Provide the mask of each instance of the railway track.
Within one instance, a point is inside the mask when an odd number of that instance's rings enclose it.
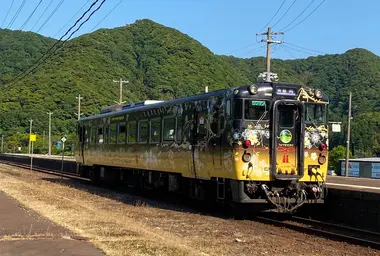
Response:
[[[273,217],[260,216],[256,216],[257,219],[263,222],[270,224],[287,228],[301,232],[324,237],[340,241],[372,248],[375,249],[380,249],[380,233],[370,231],[356,228],[323,221],[316,220],[295,216],[288,216],[285,218],[281,218],[277,219]]]
[[[62,172],[59,170],[46,168],[35,166],[33,166],[32,170],[35,171],[43,173],[66,178],[73,179],[77,180],[82,181],[90,182],[90,180],[86,178],[80,177],[80,176],[70,172]],[[22,163],[17,163],[10,161],[4,160],[0,160],[0,163],[17,167],[30,170],[30,165]]]
[[[327,222],[305,218],[297,216],[291,216],[287,215],[286,217],[276,214],[278,215],[267,215],[255,216],[253,220],[255,219],[265,223],[288,228],[294,230],[304,233],[307,233],[312,235],[316,235],[363,246],[370,247],[376,249],[380,249],[380,233],[373,232],[361,229],[345,226]],[[34,166],[32,171],[35,171],[60,177],[81,181],[90,182],[90,179],[83,178],[76,174],[71,172],[63,172],[54,168],[47,168],[38,166]],[[1,163],[21,168],[30,170],[30,165],[25,163],[18,163],[6,160],[0,160]]]

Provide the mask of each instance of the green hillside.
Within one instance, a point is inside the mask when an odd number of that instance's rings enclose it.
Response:
[[[124,92],[124,99],[128,102],[144,99],[166,99],[185,96],[202,92],[207,85],[212,90],[254,82],[260,72],[264,71],[264,57],[241,59],[229,56],[219,56],[214,54],[195,40],[174,29],[165,27],[149,20],[140,20],[130,25],[113,29],[103,29],[79,37],[69,41],[64,49],[60,51],[33,74],[11,87],[7,85],[15,75],[24,70],[54,43],[53,39],[43,37],[33,33],[5,30],[0,30],[0,85],[3,89],[0,99],[0,130],[13,140],[12,149],[18,143],[15,134],[19,137],[29,130],[29,119],[33,119],[34,131],[39,134],[47,132],[48,122],[47,111],[53,111],[53,134],[59,136],[65,134],[73,134],[75,130],[76,96],[83,95],[82,110],[86,116],[99,112],[101,107],[113,104],[118,98],[119,87],[113,80],[122,77],[130,81]],[[332,121],[342,121],[348,109],[348,90],[353,91],[353,139],[357,150],[371,154],[379,148],[380,140],[377,136],[377,122],[380,122],[380,116],[376,112],[380,107],[380,96],[376,93],[380,88],[380,58],[372,53],[363,49],[354,49],[340,55],[327,55],[295,60],[284,60],[274,59],[272,63],[272,71],[278,73],[281,81],[296,82],[320,88],[326,91],[331,98],[330,115]],[[332,144],[344,143],[344,134],[333,134]],[[169,89],[175,93],[163,94],[161,89]],[[363,124],[368,124],[368,132],[363,128]]]

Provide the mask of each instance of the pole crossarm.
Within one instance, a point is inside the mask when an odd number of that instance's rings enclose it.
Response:
[[[272,43],[279,44],[283,43],[283,41],[275,40],[272,39],[272,36],[275,35],[282,35],[285,33],[283,32],[272,32],[271,26],[270,28],[269,26],[267,32],[261,33],[256,33],[256,35],[266,35],[267,37],[266,39],[262,39],[261,42],[266,42],[267,46],[266,59],[267,60],[266,65],[266,82],[271,82],[270,68],[271,62],[270,63],[271,57],[271,50],[270,46]]]
[[[119,97],[119,101],[117,102],[116,100],[116,103],[121,105],[122,104],[126,102],[122,100],[123,96],[123,85],[124,83],[128,84],[129,82],[128,80],[124,80],[121,78],[118,80],[113,80],[113,82],[118,83],[119,83],[120,90],[119,95],[120,93]]]

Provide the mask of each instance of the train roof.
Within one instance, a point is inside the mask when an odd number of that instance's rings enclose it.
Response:
[[[194,95],[182,98],[167,100],[168,101],[156,100],[147,100],[134,103],[113,105],[103,108],[100,114],[93,115],[88,117],[80,118],[78,122],[85,121],[105,117],[110,117],[138,110],[154,108],[161,107],[173,104],[181,104],[185,102],[204,99],[207,98],[221,95],[229,91],[234,92],[237,88],[240,91],[245,91],[249,85],[242,85],[244,86],[239,86],[217,90],[211,92]],[[253,83],[260,88],[275,88],[282,87],[280,88],[288,87],[297,88],[298,91],[301,87],[307,90],[312,90],[296,83],[274,82],[258,82],[260,83]],[[322,99],[328,102],[327,96],[323,91],[323,95]],[[235,96],[240,96],[240,93],[237,95]],[[240,89],[244,88],[244,90]]]

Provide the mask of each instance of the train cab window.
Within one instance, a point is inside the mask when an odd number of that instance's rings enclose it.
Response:
[[[161,123],[161,119],[153,119],[155,120],[151,120],[151,131],[150,142],[155,143],[159,142],[160,141]]]
[[[268,113],[268,105],[266,101],[258,100],[251,100],[245,99],[244,104],[244,119],[253,120],[267,120],[269,116]]]
[[[98,127],[97,132],[97,138],[96,143],[99,144],[103,144],[104,140],[103,127]]]
[[[118,143],[120,144],[124,144],[126,140],[126,124],[124,123],[120,123],[118,126]]]
[[[133,122],[129,122],[128,125],[128,143],[135,143],[136,141],[136,123],[134,120]]]
[[[147,142],[148,140],[149,133],[148,132],[148,121],[141,121],[139,122],[138,137],[138,142]]]
[[[305,122],[310,123],[322,124],[325,123],[326,119],[326,106],[323,104],[312,104],[308,103],[307,105],[306,103],[306,113]]]
[[[112,123],[110,126],[110,144],[115,144],[117,141],[117,125],[116,123]]]
[[[242,119],[243,117],[243,100],[241,99],[236,99],[235,101],[234,99],[233,105],[234,119]]]
[[[164,119],[163,130],[163,140],[166,141],[170,141],[174,140],[175,132],[175,119],[173,118],[166,118]]]
[[[278,105],[279,121],[279,126],[285,128],[291,128],[294,126],[295,122],[296,107],[292,105],[280,105],[279,107]]]

